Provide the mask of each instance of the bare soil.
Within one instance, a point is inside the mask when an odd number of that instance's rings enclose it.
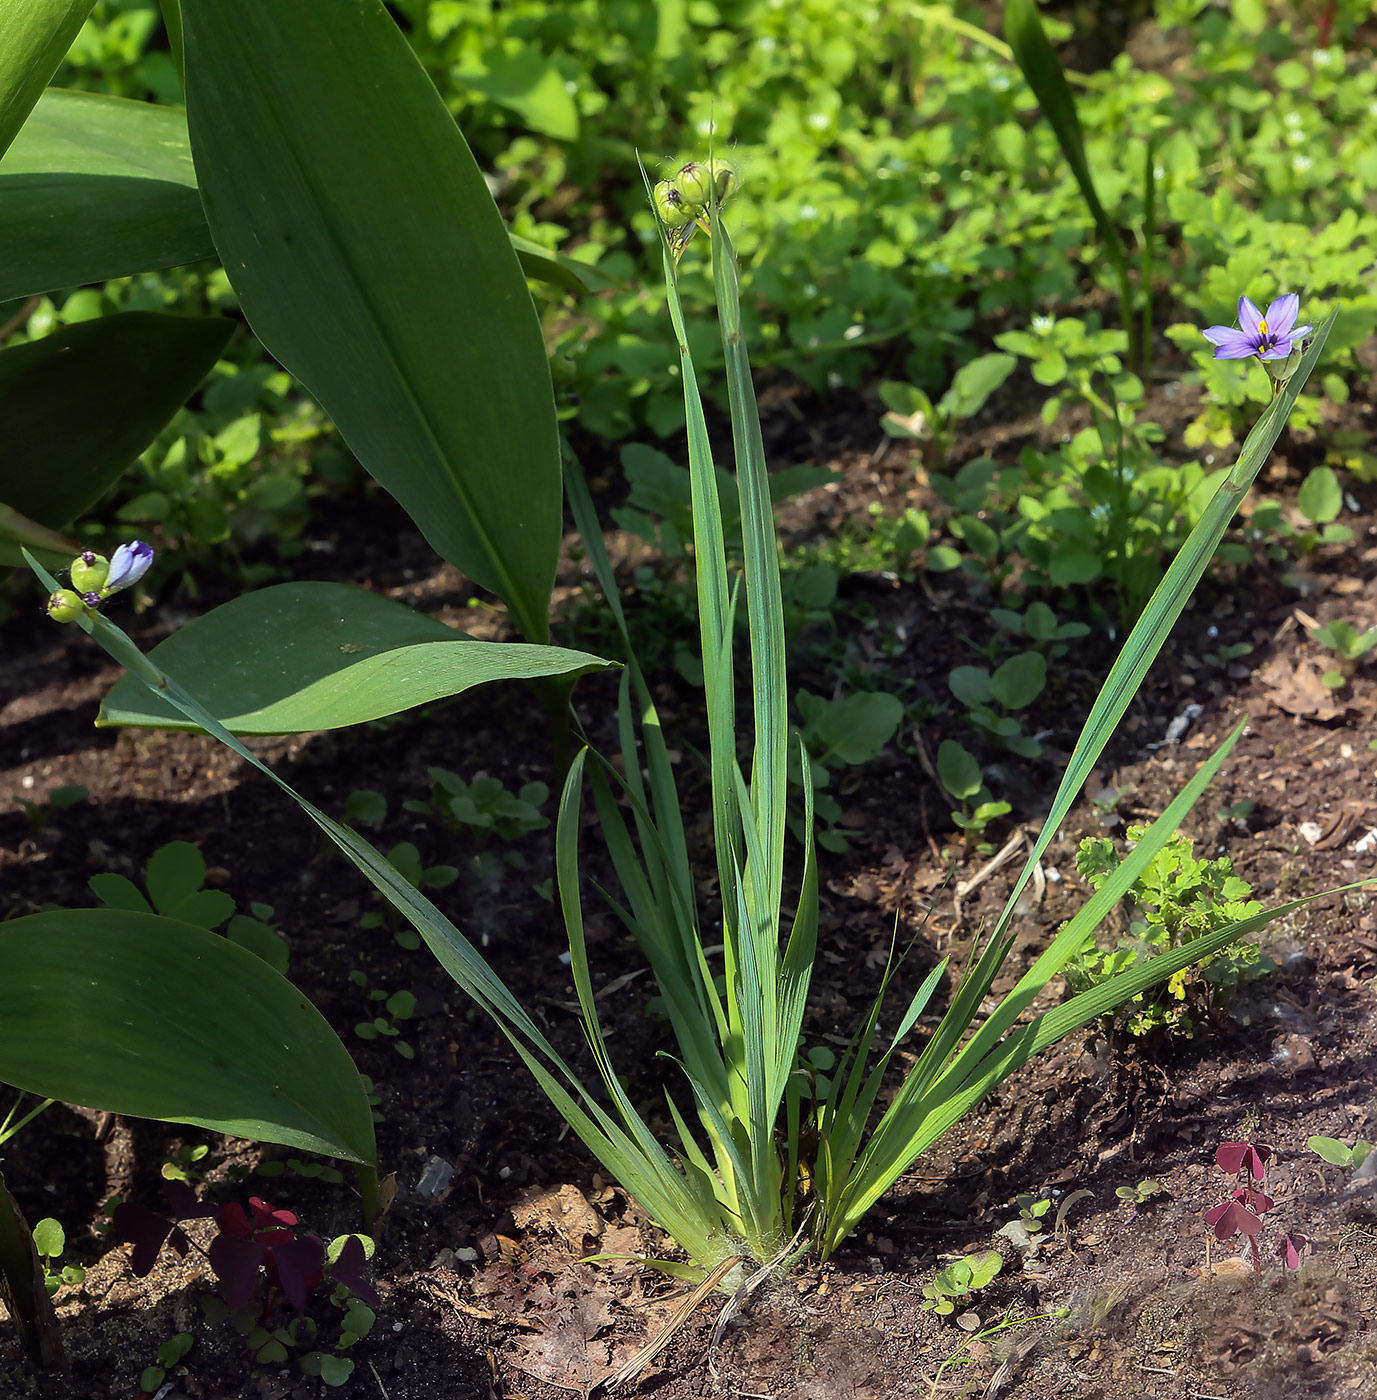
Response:
[[[1377,1396],[1377,1190],[1306,1151],[1308,1135],[1373,1138],[1377,898],[1364,891],[1318,901],[1268,936],[1281,970],[1248,986],[1185,1041],[1139,1043],[1101,1028],[1074,1036],[1003,1086],[912,1168],[832,1263],[793,1272],[759,1295],[708,1354],[716,1304],[703,1305],[631,1391],[665,1400],[712,1395],[808,1400],[964,1394],[1053,1398]],[[373,897],[270,786],[209,739],[93,729],[99,701],[118,673],[84,636],[39,617],[33,593],[15,584],[0,673],[0,794],[34,798],[61,784],[85,784],[90,800],[60,812],[35,837],[17,804],[0,811],[0,918],[94,901],[85,881],[106,869],[139,877],[150,854],[172,838],[198,841],[218,883],[241,903],[268,901],[291,941],[291,976],[335,1026],[378,1089],[380,1161],[398,1183],[373,1269],[383,1301],[374,1330],[355,1346],[342,1400],[548,1400],[589,1391],[669,1319],[685,1288],[645,1268],[578,1262],[588,1254],[666,1253],[667,1243],[565,1130],[509,1048],[428,955],[358,926]],[[1000,987],[1010,985],[1086,895],[1073,863],[1077,840],[1155,816],[1211,749],[1243,718],[1247,734],[1187,827],[1202,852],[1226,854],[1268,903],[1364,878],[1377,858],[1377,699],[1371,666],[1334,694],[1317,685],[1323,655],[1309,628],[1335,616],[1377,626],[1377,491],[1358,488],[1353,544],[1304,560],[1293,584],[1269,561],[1212,574],[1166,647],[1082,801],[1051,848]],[[1016,810],[992,835],[1003,864],[961,842],[923,759],[964,728],[946,702],[946,673],[988,635],[985,606],[951,577],[851,579],[844,591],[854,662],[929,700],[939,717],[840,781],[852,848],[823,858],[823,926],[809,1038],[847,1037],[872,996],[894,931],[919,940],[896,996],[948,952],[960,958],[1000,909],[1113,650],[1103,631],[1070,650],[1033,717],[1047,754],[996,775]],[[326,1238],[359,1224],[351,1183],[230,1175],[288,1154],[206,1134],[55,1106],[8,1145],[4,1175],[29,1219],[59,1217],[87,1279],[57,1295],[71,1371],[40,1375],[0,1327],[0,1397],[132,1397],[160,1342],[185,1329],[196,1341],[164,1397],[310,1397],[328,1392],[289,1364],[257,1364],[233,1330],[204,1323],[198,1301],[216,1282],[196,1251],[139,1281],[98,1230],[111,1194],[159,1205],[160,1167],[185,1143],[209,1143],[203,1192],[215,1202],[262,1195]],[[378,788],[391,803],[378,843],[415,840],[425,861],[465,864],[475,851],[400,805],[427,792],[427,765],[499,775],[509,787],[549,775],[537,705],[517,689],[475,694],[386,723],[253,744],[297,788],[335,814],[353,789]],[[551,873],[548,832],[517,844],[529,867],[493,887],[463,879],[437,897],[570,1057],[581,1055],[558,915],[532,888]],[[782,393],[769,412],[774,461],[829,462],[844,476],[786,513],[793,539],[829,530],[878,499],[890,508],[928,499],[921,471],[899,445],[880,456],[875,403],[858,399],[820,408]],[[300,574],[359,582],[491,636],[502,628],[381,492],[333,504],[312,526]],[[1214,1148],[1247,1133],[1273,1145],[1274,1219],[1314,1244],[1299,1272],[1254,1271],[1232,1244],[1208,1251],[1202,1213],[1226,1194]],[[640,979],[603,1000],[612,1047],[651,1106],[661,1034]],[[958,1324],[918,1307],[935,1267],[964,1252],[993,1247],[1007,1262]],[[412,1061],[352,1033],[367,1008],[349,970],[417,996]],[[1045,1217],[1040,1246],[1025,1259],[994,1232],[1018,1216],[1015,1195],[1046,1191],[1067,1210]],[[629,939],[610,917],[592,918],[589,943],[604,983],[637,965]],[[700,698],[667,668],[654,682],[669,732],[694,737]],[[594,679],[576,697],[590,732],[609,742],[614,683]],[[967,450],[1014,451],[1030,427],[1017,417],[982,424]],[[192,611],[176,596],[129,625],[150,646]],[[1313,448],[1283,442],[1266,487],[1292,493]],[[428,1199],[415,1188],[435,1157],[454,1167],[448,1187]],[[1164,1190],[1136,1211],[1114,1194],[1148,1176]],[[803,646],[795,679],[819,689],[828,682]],[[1253,653],[1223,666],[1205,656],[1245,640]],[[573,563],[560,576],[566,604],[583,586]],[[1201,708],[1176,743],[1166,731],[1191,705]],[[611,491],[615,473],[588,462],[596,489]],[[1242,822],[1222,814],[1244,798],[1254,805]],[[1007,1315],[1020,1325],[979,1338]]]

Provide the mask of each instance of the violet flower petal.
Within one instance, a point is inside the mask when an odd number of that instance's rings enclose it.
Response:
[[[1214,358],[1222,360],[1245,358],[1256,354],[1256,341],[1240,331],[1229,328],[1217,327],[1210,330],[1222,334],[1211,335],[1210,331],[1204,333],[1216,347]]]
[[[1290,337],[1299,309],[1299,296],[1294,293],[1289,293],[1273,300],[1267,308],[1265,318],[1269,333],[1280,340]]]
[[[1241,329],[1247,336],[1256,341],[1260,335],[1260,324],[1263,318],[1261,313],[1254,303],[1245,295],[1240,297],[1238,307],[1238,318]]]
[[[142,578],[152,563],[154,552],[150,545],[139,540],[118,547],[111,558],[109,572],[103,589],[108,593],[128,587]]]

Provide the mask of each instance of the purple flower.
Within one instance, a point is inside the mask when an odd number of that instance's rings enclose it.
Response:
[[[119,546],[111,558],[109,571],[103,590],[105,594],[129,587],[143,577],[152,563],[154,551],[150,545],[142,541],[136,540],[131,543]]]
[[[1215,326],[1203,330],[1204,337],[1215,346],[1215,359],[1238,359],[1256,355],[1263,361],[1284,360],[1291,354],[1294,341],[1302,340],[1314,329],[1309,325],[1295,326],[1299,309],[1298,294],[1289,293],[1272,301],[1264,316],[1247,296],[1240,297],[1238,305],[1239,328]]]

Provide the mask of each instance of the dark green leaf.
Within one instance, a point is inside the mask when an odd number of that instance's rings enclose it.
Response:
[[[216,1131],[369,1163],[375,1160],[372,1119],[359,1074],[333,1030],[296,989],[253,954],[220,936],[160,916],[97,908],[40,914],[0,923],[0,1080],[47,1097],[133,1116],[200,1125]]]
[[[589,654],[550,646],[479,641],[386,597],[348,585],[310,582],[278,585],[241,596],[187,625],[152,651],[158,663],[174,671],[219,720],[237,734],[271,734],[337,728],[405,710],[490,681],[576,675],[612,664]],[[181,713],[126,676],[107,694],[97,724],[184,730],[192,727]]]
[[[0,500],[42,525],[58,529],[86,512],[136,456],[148,446],[213,366],[232,331],[232,322],[219,318],[192,318],[145,312],[131,312],[65,327],[40,340],[0,350],[0,423],[4,424],[5,451],[0,457]],[[0,562],[18,563],[18,557],[0,547]]]
[[[0,165],[0,244],[6,251],[0,262],[0,301],[214,257],[215,251],[201,206],[182,112],[174,109],[90,93],[50,89],[42,98]]]
[[[199,184],[215,242],[251,325],[270,352],[299,377],[335,421],[359,460],[397,497],[438,552],[506,600],[526,637],[543,642],[562,526],[561,466],[553,393],[543,335],[520,266],[486,184],[455,123],[380,0],[201,0],[184,10],[188,114]]]
[[[10,146],[93,8],[93,0],[0,0],[0,108],[0,155]]]

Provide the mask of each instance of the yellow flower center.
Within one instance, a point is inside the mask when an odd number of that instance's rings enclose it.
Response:
[[[1268,327],[1265,319],[1260,319],[1258,325],[1259,334],[1266,337],[1269,333]]]

